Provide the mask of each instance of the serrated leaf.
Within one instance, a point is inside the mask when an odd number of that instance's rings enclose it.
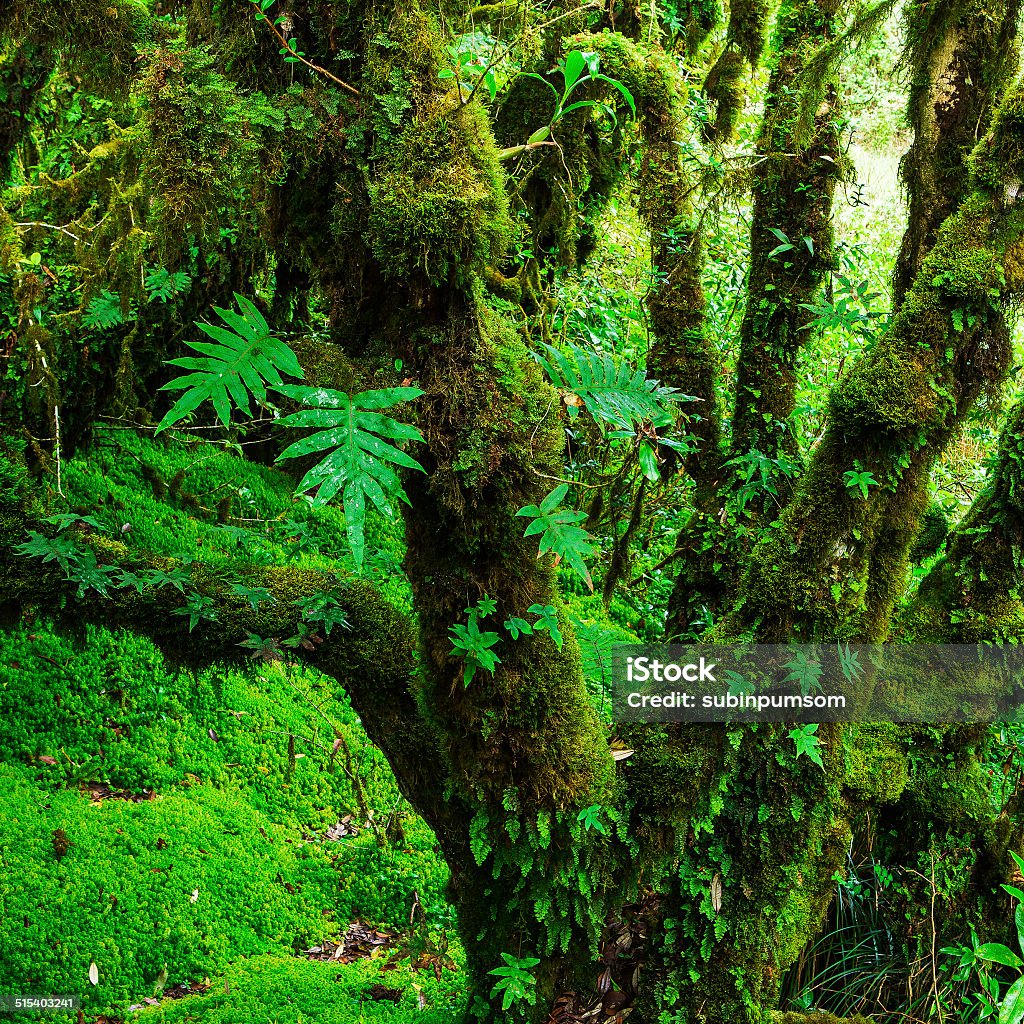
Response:
[[[556,561],[564,559],[580,576],[593,591],[593,582],[585,561],[594,551],[590,535],[578,525],[586,518],[584,513],[570,509],[557,510],[557,506],[568,492],[568,485],[561,484],[545,497],[540,506],[526,506],[517,511],[516,516],[529,517],[533,520],[523,533],[525,537],[540,535],[539,548],[539,557],[549,553],[555,554]]]
[[[546,355],[536,354],[537,359],[555,384],[580,399],[603,431],[606,426],[632,431],[641,423],[665,416],[674,404],[687,398],[675,389],[661,386],[657,381],[647,377],[643,370],[635,369],[606,353],[586,350],[570,344],[568,355],[551,345],[545,344]]]
[[[82,321],[84,327],[99,329],[107,329],[124,324],[124,318],[121,306],[121,298],[118,293],[102,290],[100,294],[91,301]]]

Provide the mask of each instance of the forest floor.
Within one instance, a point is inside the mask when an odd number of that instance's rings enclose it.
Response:
[[[323,1022],[416,1020],[428,1024],[453,1021],[463,1006],[462,956],[445,892],[447,872],[431,833],[398,792],[392,773],[335,683],[276,656],[198,674],[171,666],[151,643],[135,635],[91,627],[72,635],[37,619],[0,634],[0,972],[0,992],[82,995],[86,1021]],[[92,448],[66,466],[66,508],[152,552],[215,563],[237,557],[349,572],[341,512],[293,501],[293,479],[211,448],[112,430],[100,432]],[[396,528],[377,521],[369,525],[372,555],[365,572],[396,605],[410,610]],[[574,607],[594,687],[601,687],[608,643],[633,635],[607,621],[599,599],[580,593]],[[231,516],[219,515],[214,506],[229,495]]]

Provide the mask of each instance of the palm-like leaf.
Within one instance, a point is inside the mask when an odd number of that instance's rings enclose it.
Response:
[[[385,516],[394,516],[391,497],[409,503],[394,466],[423,471],[421,465],[391,441],[422,441],[423,437],[416,427],[399,422],[376,411],[420,397],[424,392],[417,388],[404,387],[367,391],[353,396],[333,390],[296,385],[280,385],[276,390],[306,407],[281,419],[281,425],[296,428],[315,428],[316,432],[290,445],[279,457],[279,461],[325,452],[327,456],[306,472],[298,487],[300,491],[315,491],[314,502],[322,505],[341,492],[350,546],[357,566],[362,566],[365,550],[365,506],[367,496]]]
[[[266,403],[268,387],[277,388],[283,383],[282,374],[301,379],[304,375],[296,356],[286,343],[274,337],[267,322],[249,299],[235,293],[240,312],[215,307],[215,311],[226,326],[202,323],[195,325],[215,342],[185,342],[200,355],[171,359],[168,363],[194,371],[164,385],[161,390],[184,391],[157,427],[159,432],[187,417],[206,401],[211,401],[220,422],[226,426],[230,420],[232,404],[247,415],[251,414],[250,396],[260,405]]]
[[[556,385],[576,394],[599,424],[629,430],[645,421],[664,418],[669,406],[687,397],[675,389],[661,386],[656,380],[649,379],[643,370],[635,370],[623,361],[616,361],[610,354],[586,350],[571,344],[569,356],[550,345],[544,345],[548,356],[536,355],[538,360]]]

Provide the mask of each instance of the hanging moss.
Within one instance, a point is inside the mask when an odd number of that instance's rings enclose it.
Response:
[[[8,0],[0,9],[0,49],[15,39],[19,44],[38,47],[41,52],[68,54],[91,87],[103,91],[122,87],[131,74],[138,50],[162,32],[160,24],[152,15],[145,0],[99,0],[75,4],[73,8],[41,0]]]

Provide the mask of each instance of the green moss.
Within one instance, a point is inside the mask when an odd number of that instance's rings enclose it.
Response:
[[[83,793],[50,791],[33,783],[29,771],[0,765],[0,812],[6,824],[0,847],[6,870],[0,893],[4,956],[0,968],[0,983],[6,990],[24,989],[81,992],[88,1008],[123,1010],[127,1003],[150,991],[165,965],[172,983],[198,978],[237,957],[272,950],[284,952],[320,938],[338,925],[333,920],[337,883],[324,849],[290,842],[285,831],[248,805],[238,792],[197,787],[142,802],[108,800],[94,806]],[[56,859],[51,837],[62,828],[70,843],[66,856]],[[96,963],[100,980],[96,988],[87,984],[90,963]]]
[[[873,804],[895,803],[907,786],[909,778],[906,730],[896,725],[882,723],[878,724],[856,724],[845,733],[847,760],[845,786],[858,800]]]
[[[922,517],[919,532],[909,553],[910,560],[915,564],[920,565],[936,553],[948,534],[951,525],[946,510],[937,503],[933,503],[927,507]]]
[[[445,970],[438,980],[430,970],[414,971],[405,963],[391,963],[381,957],[345,965],[272,957],[260,957],[238,962],[203,995],[194,996],[142,1012],[137,1019],[148,1024],[178,1024],[201,1019],[208,1024],[236,1024],[242,1020],[256,1024],[304,1024],[313,1020],[325,1024],[360,1024],[364,1021],[399,1024],[447,1024],[462,1017],[466,996],[459,968]],[[380,997],[375,986],[399,993],[398,1001]]]
[[[78,73],[86,77],[91,87],[103,90],[124,85],[139,50],[158,34],[159,28],[145,0],[98,0],[77,5],[73,12],[64,6],[51,4],[41,0],[17,0],[5,6],[3,24],[0,28],[0,46],[12,39],[30,43],[71,56]]]
[[[997,216],[1001,201],[980,187],[945,224],[912,289],[883,337],[831,395],[831,423],[810,464],[799,491],[782,517],[783,532],[796,541],[780,552],[777,537],[766,538],[754,554],[744,584],[744,603],[727,631],[759,622],[759,636],[785,639],[817,630],[883,639],[889,612],[906,577],[907,558],[926,499],[925,483],[933,461],[951,439],[978,397],[998,384],[1009,365],[1010,345],[1001,306],[1022,287],[1017,272],[1021,225],[1017,218]],[[881,485],[863,502],[845,491],[844,474],[858,462],[872,472]],[[855,581],[847,590],[813,603],[807,598],[836,571]],[[899,523],[897,531],[879,528],[886,523]],[[1005,102],[1015,104],[1015,92]]]
[[[332,682],[305,669],[266,665],[259,669],[260,679],[234,669],[209,670],[198,675],[170,670],[150,641],[123,632],[89,629],[79,643],[35,626],[31,633],[23,628],[0,635],[0,657],[5,665],[0,690],[0,761],[35,764],[48,785],[57,786],[89,781],[133,791],[152,790],[163,794],[190,782],[242,787],[251,806],[278,823],[290,822],[314,830],[327,829],[347,813],[360,814],[360,799],[381,810],[399,798],[385,761],[368,743],[345,695]],[[332,749],[334,727],[358,753],[359,782],[350,780]],[[300,758],[289,758],[289,737]],[[52,766],[39,761],[42,756],[57,758]],[[325,719],[315,708],[328,707]]]
[[[259,196],[275,175],[277,133],[284,126],[284,118],[260,93],[241,96],[236,85],[216,71],[214,55],[204,48],[175,46],[147,52],[145,70],[136,87],[145,100],[140,126],[139,149],[142,160],[140,172],[153,203],[148,228],[159,235],[163,259],[177,259],[184,244],[193,239],[206,241],[226,219],[236,223],[246,220],[246,214],[260,207]]]
[[[1001,432],[996,462],[988,482],[956,528],[946,537],[946,553],[932,566],[895,627],[900,635],[921,642],[972,643],[1000,639],[1016,643],[1024,634],[1024,605],[1021,600],[1020,575],[1014,553],[1024,533],[1024,511],[1022,479],[1022,439],[1024,435],[1024,407],[1019,403],[1009,411]]]
[[[335,506],[314,507],[294,497],[295,479],[285,473],[197,443],[156,440],[128,431],[101,431],[95,448],[66,463],[67,493],[71,508],[97,517],[114,533],[124,538],[130,547],[166,557],[186,559],[197,556],[216,567],[242,559],[264,565],[281,564],[330,572],[340,566],[352,568],[343,511]],[[367,576],[399,607],[408,609],[412,601],[407,582],[398,569],[405,549],[399,522],[385,520],[371,510],[367,513]],[[216,506],[225,498],[230,499],[228,524]],[[183,495],[193,495],[196,504],[184,502]]]
[[[502,258],[512,232],[502,171],[486,112],[477,104],[461,104],[457,91],[443,91],[435,86],[441,62],[438,28],[416,5],[403,8],[389,29],[389,43],[378,47],[365,78],[377,102],[377,160],[369,186],[370,207],[365,239],[387,278],[403,278],[422,273],[431,283],[468,283]]]

